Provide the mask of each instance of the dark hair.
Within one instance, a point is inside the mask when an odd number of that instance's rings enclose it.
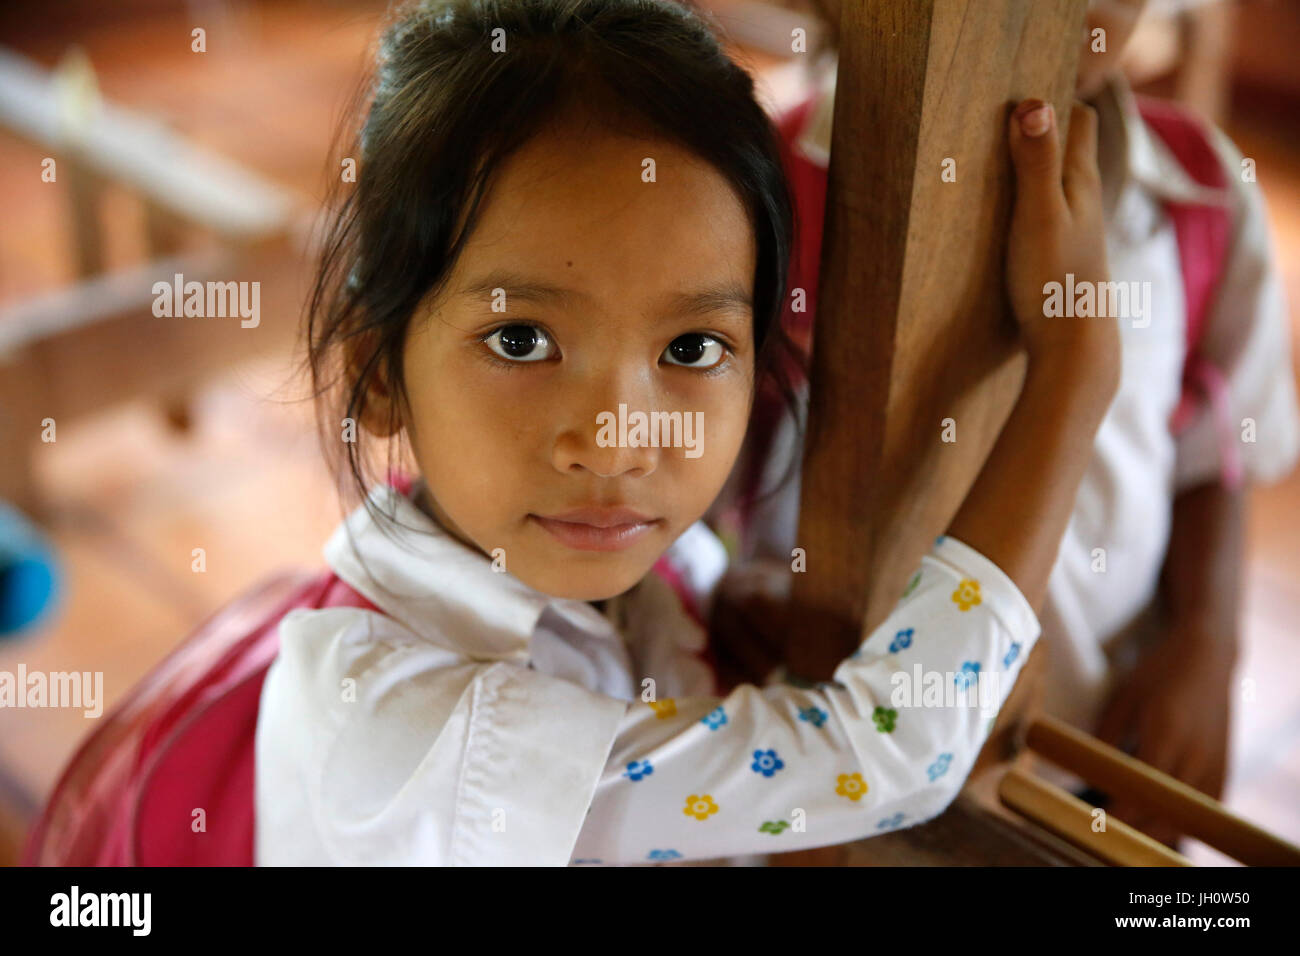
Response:
[[[322,436],[341,480],[347,470],[364,498],[369,455],[354,442],[339,442],[341,417],[361,422],[371,382],[383,383],[392,426],[407,403],[401,356],[417,303],[445,282],[472,231],[495,170],[547,124],[573,111],[622,130],[638,129],[674,142],[708,161],[732,184],[746,209],[758,247],[753,290],[757,379],[775,382],[788,403],[795,403],[784,357],[795,354],[781,323],[793,229],[793,211],[773,123],[755,99],[752,76],[726,56],[699,13],[672,0],[427,0],[400,6],[381,38],[375,69],[357,93],[371,99],[350,154],[357,159],[356,183],[341,185],[335,158],[335,216],[326,235],[308,307],[306,336],[313,393],[336,414],[321,414]]]

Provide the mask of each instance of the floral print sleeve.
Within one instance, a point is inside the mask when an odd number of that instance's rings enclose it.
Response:
[[[1040,630],[1035,614],[1012,581],[982,554],[950,537],[939,538],[893,612],[837,670],[832,681],[814,685],[741,686],[724,698],[682,698],[630,703],[572,854],[576,863],[630,863],[707,858],[805,848],[845,842],[920,823],[940,814],[957,795]]]

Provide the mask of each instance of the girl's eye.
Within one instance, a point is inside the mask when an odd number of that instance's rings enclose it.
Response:
[[[719,365],[725,356],[726,349],[722,343],[707,335],[700,333],[691,333],[675,338],[665,351],[664,356],[668,359],[669,363],[697,369],[710,369]]]
[[[515,324],[499,328],[485,337],[484,341],[492,351],[503,358],[516,362],[531,362],[540,361],[552,357],[553,344],[545,332],[536,326],[520,324]]]

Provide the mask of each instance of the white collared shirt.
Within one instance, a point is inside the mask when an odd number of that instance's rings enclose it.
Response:
[[[1234,223],[1229,256],[1208,316],[1203,351],[1226,377],[1233,422],[1252,421],[1255,440],[1238,444],[1246,480],[1265,483],[1286,475],[1300,454],[1300,419],[1290,361],[1289,327],[1280,277],[1274,263],[1265,206],[1258,182],[1242,181],[1242,155],[1221,132],[1213,133],[1230,187],[1219,193],[1195,182],[1140,118],[1128,87],[1116,77],[1098,100],[1100,161],[1107,209],[1107,251],[1112,281],[1150,282],[1150,320],[1117,319],[1122,339],[1122,384],[1096,435],[1093,452],[1054,566],[1041,618],[1049,649],[1044,696],[1044,709],[1085,729],[1093,729],[1116,677],[1105,647],[1137,631],[1156,590],[1168,547],[1175,493],[1217,478],[1221,470],[1220,440],[1211,411],[1203,407],[1184,433],[1174,437],[1168,421],[1179,400],[1186,347],[1186,313],[1178,243],[1164,202],[1228,204]],[[800,491],[797,477],[756,509],[743,558],[788,555],[796,537]],[[834,101],[834,65],[821,81],[819,98],[791,147],[823,166],[829,157]],[[773,489],[791,457],[803,458],[793,420],[787,414],[773,440],[762,487]],[[736,474],[717,507],[734,497]]]
[[[361,506],[325,546],[330,567],[383,611],[344,608],[294,610],[281,621],[280,652],[264,683],[256,739],[256,859],[259,864],[487,864],[648,863],[789,850],[838,843],[921,822],[939,814],[956,795],[1040,630],[1032,611],[1010,579],[978,552],[951,538],[938,540],[895,611],[836,672],[834,681],[812,687],[743,685],[725,697],[715,696],[713,672],[699,657],[707,636],[664,579],[654,572],[600,613],[584,602],[551,598],[492,568],[492,559],[449,536],[409,500],[385,485],[370,500],[402,526],[390,534]],[[697,522],[665,554],[703,609],[726,561],[725,549],[706,525]],[[902,701],[900,678],[918,682],[914,701]]]

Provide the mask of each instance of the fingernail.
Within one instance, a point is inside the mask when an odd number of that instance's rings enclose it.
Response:
[[[1041,104],[1032,107],[1020,115],[1019,120],[1022,131],[1027,137],[1040,137],[1050,129],[1052,120],[1052,108],[1050,104]]]

